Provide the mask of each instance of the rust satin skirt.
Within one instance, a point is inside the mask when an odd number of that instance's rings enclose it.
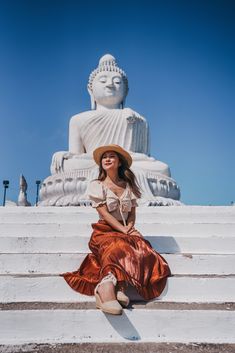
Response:
[[[92,225],[93,231],[89,242],[89,246],[91,253],[86,256],[79,269],[73,272],[69,272],[61,274],[73,290],[86,295],[94,295],[94,289],[104,276],[110,272],[114,274],[117,279],[119,285],[124,286],[129,284],[135,287],[138,293],[146,300],[152,299],[159,296],[163,290],[166,284],[167,278],[171,273],[168,265],[164,258],[152,248],[151,244],[146,240],[137,232],[131,235],[127,235],[123,233],[116,231],[104,221],[100,221]]]

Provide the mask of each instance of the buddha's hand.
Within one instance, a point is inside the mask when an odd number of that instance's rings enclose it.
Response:
[[[52,158],[51,171],[54,172],[58,173],[63,172],[63,165],[64,159],[68,159],[72,157],[74,155],[67,151],[59,151],[54,154]]]
[[[146,121],[144,117],[143,117],[138,113],[129,108],[125,108],[123,109],[124,115],[129,123],[131,124],[136,122],[139,121],[144,121],[144,122]]]

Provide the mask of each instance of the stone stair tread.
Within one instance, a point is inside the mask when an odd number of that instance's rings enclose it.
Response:
[[[94,342],[118,343],[135,341],[136,342],[155,342],[196,343],[226,343],[235,344],[235,311],[217,310],[148,310],[144,309],[134,310],[125,309],[123,315],[119,316],[106,315],[99,310],[60,310],[27,310],[19,311],[9,310],[0,312],[0,344],[56,343],[71,343]]]
[[[60,253],[23,254],[19,253],[5,254],[0,254],[0,274],[53,274],[57,275],[63,272],[73,271],[77,269],[87,254],[85,253],[82,254]],[[166,254],[162,253],[162,254],[169,264],[173,275],[179,274],[188,275],[200,274],[203,275],[228,275],[235,274],[235,254]]]
[[[28,236],[16,237],[11,236],[1,237],[0,235],[0,253],[55,253],[86,253],[89,251],[88,244],[89,236],[48,236],[44,235],[35,237]],[[166,236],[152,236],[151,237],[145,236],[146,239],[150,241],[154,249],[161,253],[180,253],[203,254],[235,254],[235,237],[215,236],[192,236],[172,235]]]
[[[90,302],[94,301],[94,297],[81,295],[70,288],[62,277],[50,275],[52,276],[15,276],[1,276],[0,287],[0,302],[4,303],[17,302],[68,302]],[[214,276],[210,277],[195,276],[175,276],[169,278],[165,289],[162,296],[155,301],[172,302],[199,302],[210,303],[235,302],[235,276],[221,277]],[[131,299],[140,299],[132,290],[131,295]]]
[[[171,235],[178,236],[183,236],[187,235],[188,237],[197,236],[197,237],[214,236],[235,237],[235,223],[220,223],[216,222],[210,223],[194,223],[190,224],[184,223],[156,223],[158,222],[150,223],[136,223],[136,227],[143,235],[151,237],[160,236],[167,236]],[[15,237],[13,236],[22,237],[28,236],[33,237],[39,237],[43,235],[48,237],[59,236],[78,236],[89,237],[92,231],[91,225],[86,219],[86,222],[72,223],[62,223],[59,220],[58,223],[37,223],[39,222],[31,223],[0,223],[0,237],[6,237],[4,236]]]

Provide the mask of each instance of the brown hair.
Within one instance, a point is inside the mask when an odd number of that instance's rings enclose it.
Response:
[[[141,193],[140,188],[136,179],[136,177],[134,173],[129,168],[126,160],[122,155],[115,151],[118,157],[121,164],[118,169],[118,174],[119,178],[127,182],[135,196],[139,199],[141,197]],[[98,180],[103,181],[104,181],[107,175],[106,171],[103,169],[101,160],[102,162],[103,154],[100,159]]]

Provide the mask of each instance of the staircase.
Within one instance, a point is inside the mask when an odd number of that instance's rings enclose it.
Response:
[[[59,352],[63,353],[84,352],[149,352],[207,352],[211,353],[235,352],[235,206],[172,206],[138,208],[136,227],[166,259],[170,266],[173,276],[168,279],[168,284],[160,298],[144,303],[130,288],[130,293],[134,301],[131,307],[124,310],[123,316],[106,315],[95,308],[94,297],[89,297],[78,294],[69,287],[59,273],[77,269],[89,250],[87,245],[91,232],[91,223],[97,220],[96,211],[88,207],[68,207],[64,208],[48,207],[0,207],[0,352]]]

